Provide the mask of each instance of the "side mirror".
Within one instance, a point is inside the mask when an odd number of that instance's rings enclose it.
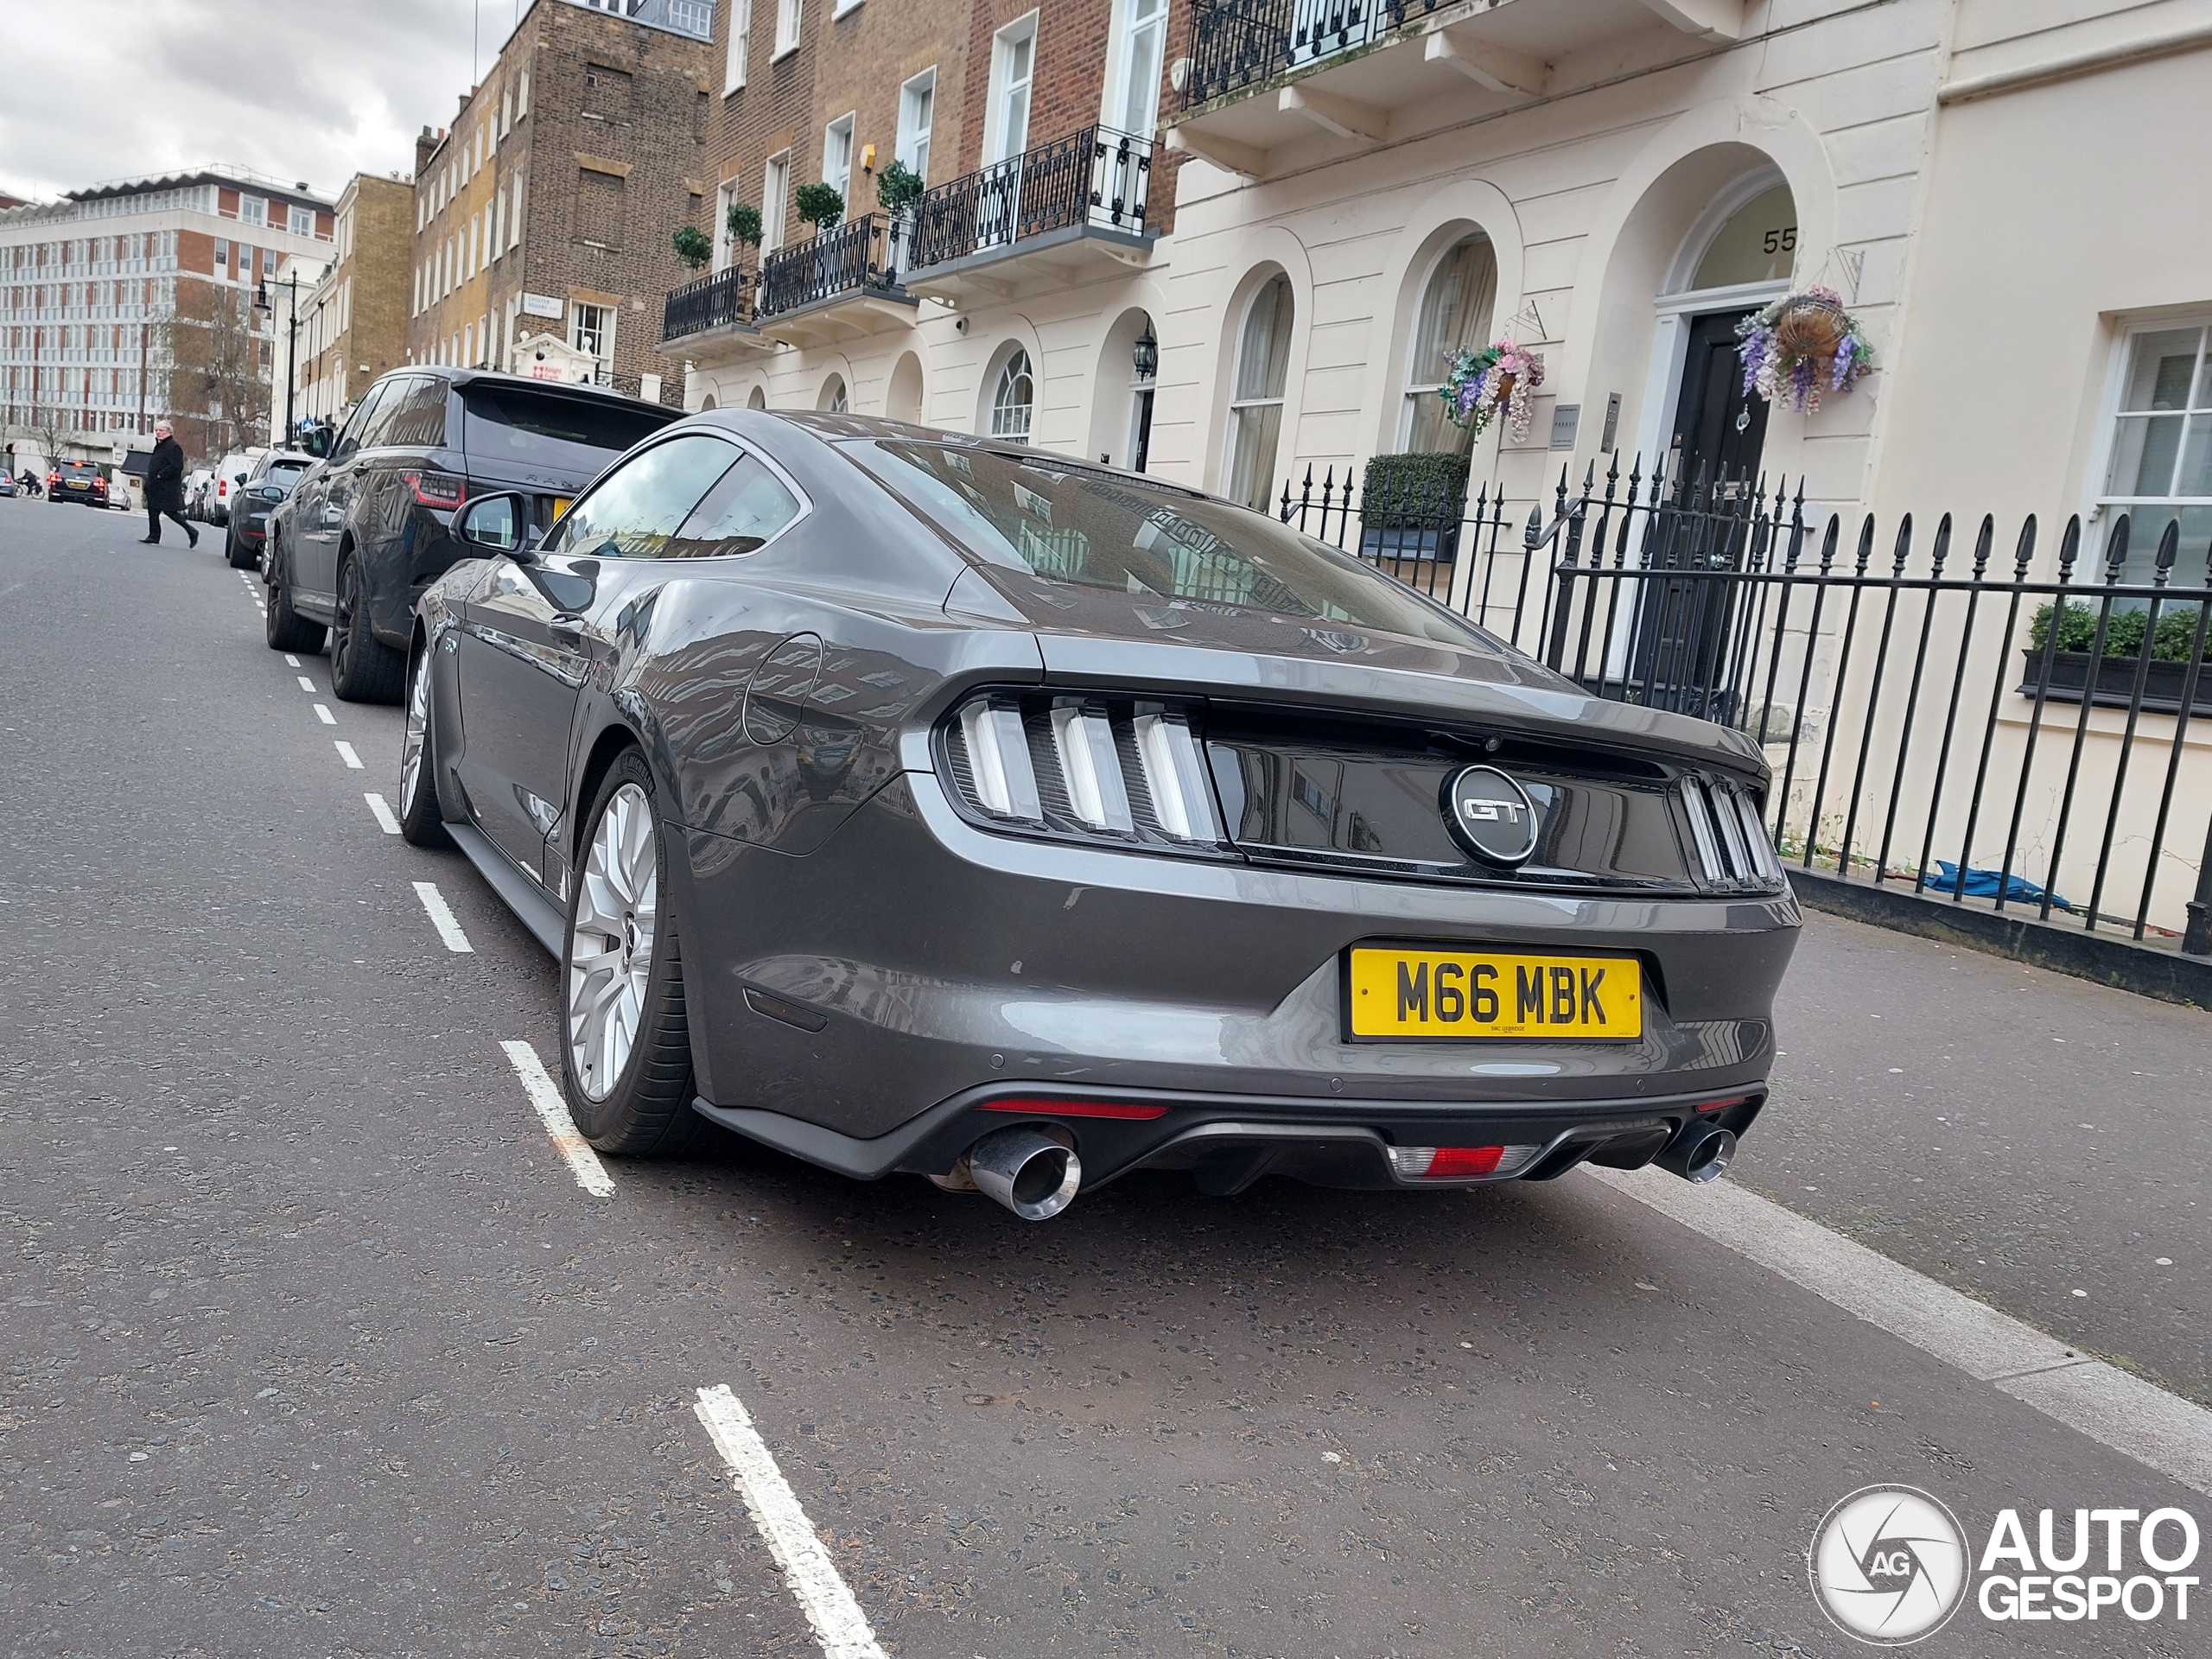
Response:
[[[453,535],[468,547],[486,554],[505,555],[520,563],[530,563],[534,558],[533,540],[529,526],[529,499],[517,493],[499,493],[478,498],[463,507],[453,521]]]
[[[299,447],[306,453],[318,459],[327,458],[332,446],[333,429],[326,425],[320,425],[300,434]]]

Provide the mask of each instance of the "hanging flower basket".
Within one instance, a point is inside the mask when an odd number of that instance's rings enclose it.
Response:
[[[1504,338],[1479,351],[1459,351],[1439,393],[1454,425],[1479,435],[1503,410],[1516,443],[1526,440],[1532,416],[1535,391],[1543,383],[1544,365],[1541,355],[1518,346],[1512,340]]]
[[[1843,394],[1873,367],[1870,345],[1834,289],[1815,287],[1787,296],[1741,322],[1737,330],[1745,394],[1757,392],[1771,402],[1805,414],[1818,410],[1824,391]]]

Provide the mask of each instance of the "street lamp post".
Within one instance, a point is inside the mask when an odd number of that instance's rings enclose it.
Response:
[[[296,372],[296,345],[299,323],[296,299],[298,279],[296,271],[289,270],[282,285],[288,289],[288,346],[286,361],[285,416],[283,447],[289,447],[293,438],[293,402]],[[265,314],[274,314],[269,293],[270,283],[265,276],[257,286],[254,307]]]

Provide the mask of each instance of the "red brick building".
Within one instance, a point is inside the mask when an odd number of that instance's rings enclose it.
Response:
[[[1137,364],[1163,302],[1154,254],[1173,215],[1173,168],[1155,139],[1183,0],[1090,0],[1049,8],[1008,0],[736,0],[716,23],[719,116],[712,147],[717,275],[675,295],[663,323],[666,352],[688,362],[688,403],[843,409],[1016,437],[1131,466],[1145,462],[1152,390]],[[821,182],[843,197],[843,214],[819,232],[798,218],[802,187]],[[894,161],[921,176],[926,193],[894,213],[884,206],[883,175]],[[734,204],[758,209],[763,229],[759,249],[733,239],[726,223]]]

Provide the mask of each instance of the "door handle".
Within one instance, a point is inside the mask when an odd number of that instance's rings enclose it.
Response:
[[[555,624],[550,630],[552,640],[557,645],[567,650],[580,651],[582,645],[582,631],[578,628]]]

